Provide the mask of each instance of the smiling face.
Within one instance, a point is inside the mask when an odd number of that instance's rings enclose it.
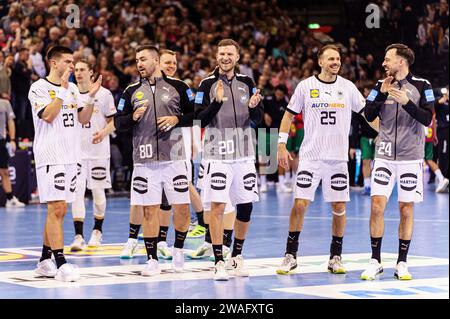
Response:
[[[404,63],[406,63],[404,59],[396,54],[397,49],[394,48],[387,51],[382,65],[385,70],[386,74],[389,76],[395,76],[400,69]]]
[[[165,53],[160,56],[160,66],[162,71],[169,76],[172,77],[174,76],[177,70],[177,61],[176,56],[168,53]]]
[[[328,49],[323,52],[318,62],[323,72],[334,75],[338,75],[341,65],[340,53],[333,49]]]
[[[217,61],[220,69],[223,73],[226,73],[232,70],[233,70],[239,59],[239,55],[237,49],[234,45],[227,45],[225,46],[219,46],[218,48],[218,52],[216,56]]]

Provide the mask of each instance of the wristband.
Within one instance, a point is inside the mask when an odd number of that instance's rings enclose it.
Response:
[[[61,87],[60,87],[57,92],[55,96],[60,99],[64,101],[65,100],[67,99],[67,94],[68,96],[69,91],[68,89]]]
[[[289,135],[288,133],[280,132],[279,131],[278,144],[282,143],[287,144],[287,142]]]

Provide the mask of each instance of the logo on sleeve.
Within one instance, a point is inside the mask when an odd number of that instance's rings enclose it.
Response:
[[[195,96],[195,103],[198,104],[202,104],[203,100],[204,92],[197,92]]]
[[[368,101],[374,101],[376,97],[378,94],[378,92],[374,89],[372,89],[368,97],[367,98]]]
[[[313,98],[318,98],[320,96],[320,92],[319,89],[311,89],[310,92],[310,97]]]
[[[186,90],[186,93],[188,97],[189,101],[190,101],[194,100],[195,96],[195,95],[190,88]]]
[[[431,102],[435,101],[435,99],[434,94],[432,89],[427,89],[429,90],[425,90],[425,97],[427,102]]]
[[[121,111],[124,109],[125,103],[125,101],[122,97],[119,101],[117,109]]]

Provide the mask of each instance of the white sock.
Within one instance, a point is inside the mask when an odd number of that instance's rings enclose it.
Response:
[[[370,183],[371,179],[369,178],[364,178],[364,187],[370,187]]]
[[[444,177],[440,169],[438,169],[433,173],[435,174],[437,179],[438,179],[438,182],[441,182],[444,178]]]
[[[290,181],[290,177],[291,177],[290,171],[286,171],[284,174],[284,176],[285,180],[289,182]]]
[[[266,175],[260,175],[260,181],[261,185],[266,185],[267,181]]]
[[[279,184],[282,185],[286,184],[285,183],[285,176],[283,175],[278,175],[279,180]]]

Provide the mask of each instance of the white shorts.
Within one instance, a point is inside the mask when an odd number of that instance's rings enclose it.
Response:
[[[315,193],[320,182],[322,179],[322,192],[325,202],[346,202],[350,200],[349,187],[349,178],[347,162],[345,161],[338,161],[302,160],[300,159],[297,172],[296,185],[296,193],[295,198],[314,201]]]
[[[206,162],[203,158],[200,164],[198,176],[196,187],[200,190],[204,189],[203,188],[204,182],[204,177]]]
[[[193,170],[192,165],[193,165],[191,161],[192,160],[186,160],[187,169],[188,171],[187,173],[188,181],[192,183],[193,179]]]
[[[258,188],[256,180],[256,169],[253,161],[245,161],[228,163],[211,161],[213,162],[207,162],[204,174],[204,181],[202,195],[202,203],[208,203],[212,202],[225,203],[230,202],[235,207],[237,204],[255,202],[259,201]]]
[[[78,174],[77,178],[79,184],[82,181],[86,181],[86,187],[89,189],[106,189],[111,188],[110,163],[110,158],[104,159],[96,159],[82,160],[81,164],[82,165],[78,164]]]
[[[186,161],[182,161],[164,162],[154,162],[140,166],[134,166],[131,187],[131,205],[140,205],[144,206],[153,205],[160,205],[162,201],[162,191],[164,189],[169,205],[178,204],[190,204],[189,189],[189,184],[187,174],[187,166]]]
[[[71,204],[75,199],[75,195],[77,180],[77,164],[64,164],[62,165],[47,165],[39,167],[36,170],[37,184],[39,193],[40,203],[46,203],[50,201],[64,201]]]
[[[393,190],[395,184],[397,183],[398,201],[403,202],[423,202],[423,167],[422,163],[413,163],[391,162],[381,161],[376,159],[374,162],[374,166],[372,171],[371,186],[371,196],[378,195],[386,196],[388,200]]]

